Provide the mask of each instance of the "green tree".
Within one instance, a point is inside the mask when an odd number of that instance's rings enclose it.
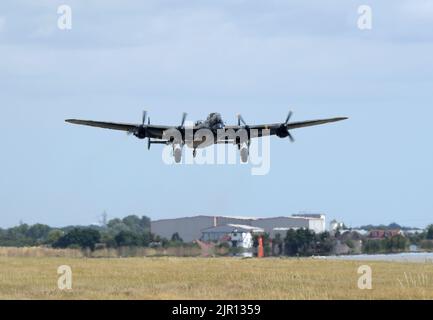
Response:
[[[285,253],[290,256],[293,256],[298,254],[298,241],[296,231],[292,229],[289,229],[286,234],[286,236],[284,240]]]
[[[272,254],[278,256],[282,254],[283,254],[283,239],[281,238],[281,234],[277,233],[274,238],[272,242]]]
[[[363,247],[363,249],[365,253],[378,253],[382,251],[382,241],[380,240],[374,240],[370,239],[366,241]]]
[[[172,235],[171,240],[173,242],[183,242],[183,240],[180,236],[178,232],[176,232]]]
[[[116,235],[114,239],[118,247],[119,246],[138,246],[142,245],[142,242],[139,235],[130,231],[121,231]]]
[[[146,233],[150,232],[150,220],[148,217],[144,216],[143,215],[140,219],[138,216],[134,215],[130,215],[122,219],[122,221],[129,229],[131,231],[138,234],[138,233],[142,233],[146,232]]]
[[[89,228],[74,228],[64,235],[59,238],[54,244],[53,242],[53,247],[58,248],[65,248],[69,247],[78,246],[82,248],[89,248],[92,250],[94,250],[96,244],[100,242],[100,235],[99,231]]]
[[[51,229],[48,225],[40,224],[34,224],[28,228],[25,235],[36,243],[42,243],[46,241],[51,230]]]
[[[431,224],[427,227],[426,234],[426,239],[431,240],[433,240],[433,224]]]
[[[406,249],[407,245],[407,240],[404,236],[400,235],[397,235],[383,240],[383,245],[389,253],[390,252],[394,252],[403,251]]]
[[[57,229],[54,229],[49,232],[45,243],[53,245],[51,244],[53,244],[59,240],[64,234],[65,233],[61,230]]]

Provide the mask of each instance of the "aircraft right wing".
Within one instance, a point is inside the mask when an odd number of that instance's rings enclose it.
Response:
[[[128,132],[132,132],[141,126],[140,124],[117,123],[115,122],[104,122],[87,120],[71,119],[67,119],[66,122],[79,125],[83,125],[107,129],[118,130]],[[152,125],[143,125],[143,128],[145,128],[149,134],[151,138],[158,139],[162,139],[164,131],[173,128],[177,128],[174,126]]]
[[[138,124],[117,123],[113,122],[104,122],[85,120],[71,119],[67,119],[66,122],[79,125],[83,125],[102,128],[116,130],[127,131],[125,132],[131,131],[139,126]]]

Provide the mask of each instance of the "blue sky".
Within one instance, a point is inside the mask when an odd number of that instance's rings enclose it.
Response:
[[[154,219],[199,214],[216,214],[258,216],[288,215],[302,211],[324,212],[329,219],[336,218],[350,225],[397,222],[418,227],[433,222],[433,151],[431,146],[433,109],[433,3],[429,1],[261,1],[254,0],[192,1],[66,1],[1,1],[0,6],[0,138],[2,149],[0,160],[0,226],[7,227],[22,221],[29,223],[41,222],[57,226],[94,223],[105,209],[111,218],[130,214],[147,215]],[[178,124],[183,111],[189,112],[189,120],[203,119],[209,112],[220,111],[226,122],[233,123],[239,111],[249,123],[283,121],[289,108],[294,111],[293,121],[347,115],[350,121],[294,131],[296,143],[273,137],[271,148],[271,172],[265,176],[252,176],[248,166],[167,166],[161,160],[161,147],[155,146],[149,153],[144,142],[119,132],[67,125],[63,119],[76,118],[139,123],[142,109],[147,109],[153,123]],[[357,28],[358,5],[369,4],[373,11],[373,30],[362,31]],[[57,6],[68,3],[72,9],[72,30],[62,31],[57,28]]]

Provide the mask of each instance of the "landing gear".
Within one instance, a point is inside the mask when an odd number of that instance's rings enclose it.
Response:
[[[241,158],[241,162],[244,163],[248,162],[249,154],[249,148],[247,147],[243,147],[242,149],[241,147],[240,154]]]
[[[240,152],[241,162],[244,163],[248,162],[249,156],[249,143],[243,143],[239,145],[238,145]]]
[[[195,147],[193,150],[193,157],[195,158],[197,154],[197,151]]]
[[[177,144],[173,145],[173,155],[176,163],[180,163],[182,158],[182,146],[180,144]]]

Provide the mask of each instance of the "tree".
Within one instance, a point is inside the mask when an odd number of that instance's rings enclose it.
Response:
[[[404,236],[400,235],[397,235],[390,238],[385,239],[383,240],[384,242],[383,244],[387,251],[391,252],[402,251],[406,249],[407,244],[407,240]]]
[[[64,234],[65,233],[61,230],[57,229],[54,229],[50,231],[47,237],[46,242],[47,244],[51,244],[51,245],[58,241]]]
[[[3,234],[2,238],[0,240],[0,245],[7,246],[30,246],[35,245],[35,241],[27,237],[27,233],[29,229],[29,225],[22,223],[19,224],[21,225],[7,229]]]
[[[431,240],[433,240],[433,224],[430,224],[427,228],[426,235],[426,239]]]
[[[331,236],[329,232],[325,232],[318,234],[311,230],[302,228],[297,230],[289,229],[286,234],[284,241],[285,253],[290,256],[296,255],[307,256],[317,254],[325,255],[330,253],[334,245],[335,239]]]
[[[391,222],[388,226],[389,229],[402,229],[402,227],[398,224],[394,222],[392,224]]]
[[[171,240],[173,242],[183,242],[183,240],[180,236],[178,232],[176,232],[172,235]]]
[[[140,219],[138,216],[134,215],[130,215],[122,219],[122,221],[129,229],[131,231],[135,233],[139,233],[150,232],[150,226],[151,226],[149,217],[143,216]]]
[[[292,229],[289,229],[286,234],[286,236],[284,240],[284,247],[286,252],[285,253],[290,256],[296,255],[298,252],[298,242],[297,238],[296,231]]]
[[[124,223],[123,222],[121,219],[116,218],[111,220],[107,223],[108,232],[114,235],[115,235],[122,231],[130,231],[129,227]]]
[[[300,229],[296,230],[297,244],[298,253],[305,256],[314,253],[314,246],[315,234],[312,230],[304,229]]]
[[[115,240],[115,235],[110,232],[104,231],[102,232],[101,233],[101,240],[99,240],[107,246],[105,247],[116,247],[117,245],[116,241]]]
[[[278,256],[282,254],[283,254],[283,239],[281,238],[281,234],[277,233],[275,236],[275,237],[272,242],[272,254]]]
[[[31,239],[37,243],[41,243],[47,240],[49,233],[51,229],[48,225],[40,224],[34,224],[28,228],[27,233],[26,231],[26,236]]]
[[[377,253],[382,251],[382,241],[380,240],[367,240],[365,243],[363,248],[365,253]]]
[[[96,244],[99,243],[101,235],[100,235],[99,231],[89,228],[74,228],[64,235],[59,238],[54,244],[53,242],[53,247],[58,248],[65,248],[73,246],[78,246],[82,248],[89,248],[92,250],[94,250]]]
[[[136,234],[130,231],[121,231],[116,235],[114,239],[118,247],[119,246],[139,246],[143,243],[142,242],[140,238],[139,235]]]

